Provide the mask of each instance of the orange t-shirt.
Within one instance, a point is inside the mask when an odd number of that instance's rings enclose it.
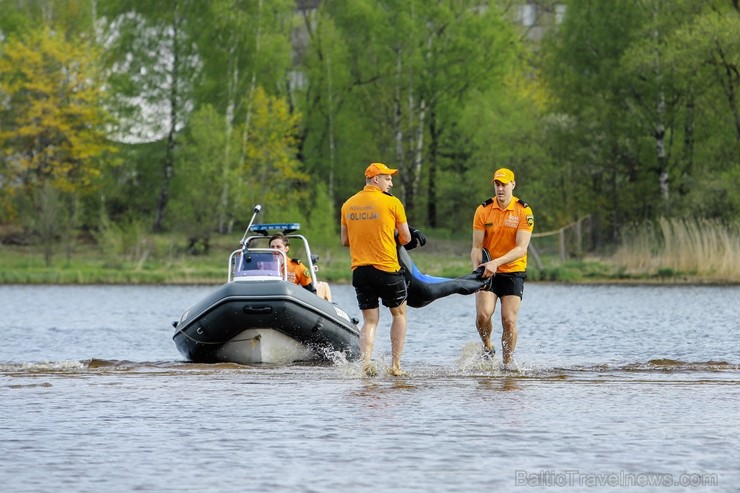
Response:
[[[313,282],[308,268],[297,259],[288,259],[288,280],[304,287]]]
[[[487,249],[493,258],[501,257],[516,246],[516,234],[520,230],[534,231],[534,219],[532,210],[527,204],[513,196],[511,201],[506,209],[501,209],[496,198],[478,206],[473,219],[473,229],[485,231],[482,247]],[[497,271],[503,273],[522,272],[526,270],[527,262],[527,255],[524,256],[507,264],[501,265]]]
[[[407,222],[405,210],[399,199],[389,194],[384,193],[378,188],[367,184],[363,189],[348,199],[341,208],[341,225],[346,227],[349,241],[352,270],[360,266],[371,265],[380,270],[387,272],[397,272],[401,269],[397,256],[395,232],[399,225]]]

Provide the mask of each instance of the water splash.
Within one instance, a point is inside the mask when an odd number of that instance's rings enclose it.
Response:
[[[518,371],[511,371],[504,367],[500,359],[489,360],[482,358],[479,343],[470,343],[461,348],[458,358],[450,365],[424,364],[418,363],[403,365],[407,375],[396,377],[390,376],[390,354],[380,353],[373,359],[378,371],[377,377],[366,377],[360,360],[348,360],[342,352],[335,352],[328,355],[328,362],[308,362],[283,365],[220,363],[194,363],[179,361],[140,362],[125,360],[110,360],[94,358],[83,360],[46,361],[29,363],[0,363],[0,375],[12,376],[54,375],[59,376],[119,374],[173,375],[266,372],[276,376],[291,378],[310,372],[313,378],[322,379],[391,379],[402,378],[440,380],[454,378],[499,378],[508,377],[525,379],[600,378],[608,376],[638,377],[642,375],[652,378],[662,376],[701,375],[706,378],[720,378],[731,381],[740,380],[740,364],[726,361],[713,361],[695,362],[661,358],[621,364],[601,363],[589,365],[549,366],[526,360],[517,360]]]

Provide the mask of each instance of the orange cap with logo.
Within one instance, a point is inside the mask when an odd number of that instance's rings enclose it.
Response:
[[[514,173],[510,170],[506,168],[499,168],[494,174],[491,183],[498,181],[504,184],[506,184],[510,182],[515,181],[515,177]]]
[[[369,179],[374,177],[378,175],[394,175],[399,171],[396,169],[392,169],[388,167],[382,163],[372,163],[366,168],[365,173],[365,177]]]

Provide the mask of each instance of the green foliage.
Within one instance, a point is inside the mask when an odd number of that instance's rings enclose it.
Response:
[[[0,0],[0,32],[8,34],[16,34],[30,31],[42,25],[52,28],[67,38],[72,38],[89,36],[94,30],[92,15],[95,11],[94,4],[100,0]]]
[[[670,34],[664,54],[665,63],[675,67],[675,82],[686,95],[686,107],[681,116],[684,123],[675,138],[686,143],[677,160],[675,185],[678,191],[671,205],[677,215],[696,215],[709,218],[734,218],[740,211],[736,189],[740,175],[740,102],[736,96],[740,89],[740,79],[736,74],[740,61],[740,40],[737,35],[740,25],[740,13],[731,10],[728,4],[722,2],[713,9],[702,11]]]
[[[673,269],[669,267],[665,267],[663,268],[659,268],[656,273],[657,277],[662,278],[669,278],[678,276],[680,273],[677,272]]]
[[[453,132],[462,106],[471,94],[495,84],[507,70],[514,53],[509,47],[514,41],[514,32],[495,8],[479,9],[479,1],[438,2],[414,1],[385,4],[364,0],[352,2],[323,2],[318,19],[316,56],[311,58],[312,73],[318,76],[319,88],[311,86],[307,103],[311,123],[322,125],[319,119],[324,118],[323,129],[313,138],[323,138],[321,142],[310,140],[311,145],[329,152],[329,172],[349,179],[329,182],[337,206],[361,184],[361,170],[372,161],[384,161],[401,170],[394,191],[404,202],[411,220],[419,224],[437,222],[436,205],[437,170],[442,166],[442,155],[464,154],[466,141],[441,140],[446,133]],[[331,40],[339,37],[341,49],[331,47],[322,35]],[[424,212],[424,199],[429,207]],[[315,164],[311,168],[324,168]]]
[[[292,16],[296,3],[292,0],[249,1],[239,0],[210,0],[206,2],[199,2],[205,9],[197,19],[191,19],[193,38],[197,44],[203,66],[200,83],[194,89],[198,102],[210,104],[220,113],[229,116],[229,126],[244,120],[248,112],[248,99],[243,96],[249,94],[258,86],[265,88],[272,94],[286,73],[290,70],[291,58],[290,34],[292,25],[286,20]]]
[[[312,245],[319,247],[336,246],[339,242],[338,230],[339,216],[335,210],[332,202],[329,198],[326,185],[321,182],[317,187],[317,193],[311,198],[313,203],[309,207],[310,214],[307,218],[307,226],[305,234],[310,240]]]
[[[587,214],[593,218],[593,245],[612,249],[627,224],[645,224],[660,217],[729,219],[740,213],[740,111],[739,46],[740,16],[736,2],[679,0],[578,0],[535,2],[424,1],[322,0],[317,9],[298,10],[293,0],[184,0],[153,2],[118,0],[0,1],[0,205],[3,223],[33,231],[32,219],[40,213],[47,181],[59,193],[60,231],[41,233],[70,239],[76,227],[96,229],[100,211],[112,221],[162,225],[188,238],[175,249],[205,252],[215,235],[245,228],[255,203],[265,206],[261,220],[302,222],[304,233],[329,253],[338,240],[335,214],[342,202],[363,186],[362,170],[374,160],[400,168],[393,193],[403,199],[413,225],[467,239],[474,207],[491,194],[490,174],[506,164],[517,172],[517,195],[533,205],[539,231],[555,230]],[[526,30],[517,24],[516,9],[524,3],[537,7],[538,22],[546,20],[554,3],[565,3],[564,21]],[[544,40],[526,39],[543,28]],[[113,140],[122,167],[111,156]],[[545,275],[570,277],[566,272]]]
[[[32,21],[29,15],[16,7],[16,2],[13,0],[0,0],[0,12],[4,12],[0,19],[0,33],[4,37],[15,34],[21,31],[27,30]]]
[[[151,240],[147,237],[145,224],[140,220],[131,218],[113,223],[105,217],[101,219],[99,232],[94,236],[105,257],[105,266],[111,268],[121,268],[125,265],[130,265],[134,270],[139,270],[152,252],[153,248]]]
[[[63,2],[54,2],[45,13],[44,20],[59,22],[54,29],[46,27],[35,30],[20,29],[8,38],[2,47],[0,58],[0,94],[4,103],[0,108],[0,184],[0,208],[3,216],[23,225],[27,232],[33,233],[43,246],[45,263],[49,268],[63,244],[69,259],[80,219],[90,212],[84,209],[100,189],[104,173],[116,165],[114,150],[107,139],[106,127],[112,121],[102,105],[105,99],[100,82],[99,50],[90,42],[86,28],[74,21],[86,18],[73,6],[66,12],[59,12]]]
[[[580,271],[571,267],[563,265],[556,265],[551,267],[540,269],[535,268],[531,269],[528,269],[528,279],[535,281],[560,282],[568,283],[571,282],[580,282],[583,278]]]
[[[230,212],[225,209],[231,201],[235,179],[234,171],[237,163],[234,153],[228,154],[227,148],[238,145],[237,139],[227,133],[224,118],[216,112],[212,106],[206,105],[193,114],[179,153],[176,169],[172,184],[171,222],[176,230],[185,233],[189,239],[192,247],[200,243],[203,248],[207,248],[209,236],[219,229],[219,220]]]
[[[442,225],[466,233],[470,230],[475,207],[493,194],[491,179],[494,171],[501,166],[514,170],[517,180],[515,195],[531,204],[540,222],[540,211],[544,214],[553,214],[543,205],[539,206],[541,199],[552,195],[552,186],[543,186],[543,181],[536,178],[545,171],[544,166],[547,161],[544,150],[539,144],[542,139],[541,123],[544,94],[543,88],[525,78],[523,74],[512,71],[503,85],[474,95],[466,106],[460,120],[460,138],[468,139],[468,166],[462,166],[458,163],[449,163],[448,168],[440,172],[440,203],[438,207],[446,219]],[[545,220],[540,224],[547,225],[550,221]],[[460,193],[461,187],[467,193]]]
[[[63,206],[59,191],[46,182],[42,188],[35,191],[35,199],[34,201],[37,205],[38,213],[31,216],[27,216],[31,221],[31,230],[35,232],[41,239],[44,252],[45,263],[47,267],[51,267],[54,255],[59,243],[59,239],[65,230],[65,225],[68,224],[64,217],[66,210]]]
[[[546,203],[546,210],[556,210],[561,215],[573,211],[592,214],[600,226],[599,236],[602,242],[615,242],[621,227],[631,222],[649,221],[661,215],[697,215],[707,217],[730,217],[736,206],[733,200],[723,200],[731,205],[723,214],[716,205],[715,196],[727,198],[736,174],[739,136],[732,116],[740,114],[732,105],[718,104],[729,91],[737,91],[737,77],[731,85],[721,77],[738,52],[736,31],[740,28],[740,16],[725,3],[681,0],[669,4],[659,0],[629,0],[622,2],[572,0],[568,5],[566,18],[560,29],[554,31],[547,43],[544,76],[555,94],[545,140],[553,164],[547,177],[557,190]],[[727,186],[719,185],[718,174],[730,177]],[[720,52],[729,57],[722,62]]]
[[[41,190],[48,184],[63,194],[83,196],[97,189],[102,172],[114,161],[102,160],[114,150],[106,140],[105,125],[110,121],[101,104],[103,97],[100,87],[96,48],[84,40],[67,41],[49,29],[42,29],[11,38],[4,44],[0,57],[0,93],[3,97],[0,107],[0,183],[4,184],[0,191],[8,215],[12,217],[19,211],[13,204],[25,197],[33,202],[36,191]]]
[[[635,122],[619,114],[629,90],[619,66],[619,60],[634,38],[643,18],[636,9],[639,2],[629,0],[623,3],[574,0],[567,4],[567,14],[563,23],[544,44],[544,62],[543,75],[553,95],[550,107],[544,122],[544,143],[550,162],[545,169],[543,186],[554,188],[552,195],[543,194],[539,206],[540,210],[556,209],[556,213],[549,212],[553,225],[558,226],[589,213],[596,214],[607,231],[613,230],[611,210],[619,203],[632,204],[641,195],[632,193],[632,187],[624,185],[635,177],[635,171],[628,169],[636,161],[634,138]]]
[[[311,194],[308,187],[310,178],[302,169],[302,163],[295,157],[297,153],[295,136],[299,115],[290,113],[287,103],[283,98],[270,96],[261,88],[257,88],[250,103],[250,117],[248,125],[241,133],[246,136],[241,149],[243,158],[237,170],[239,177],[237,184],[236,210],[248,211],[256,204],[299,204]]]
[[[162,177],[161,163],[165,155],[165,143],[161,141],[136,144],[118,144],[118,153],[120,160],[126,165],[117,167],[104,174],[101,178],[101,189],[96,202],[97,206],[95,220],[92,224],[96,226],[100,209],[104,210],[110,220],[114,222],[135,216],[152,223],[155,209],[155,198],[158,192]]]

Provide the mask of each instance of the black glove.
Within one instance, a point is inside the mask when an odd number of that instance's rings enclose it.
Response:
[[[411,234],[411,241],[404,246],[405,250],[410,250],[415,248],[418,246],[424,246],[427,241],[425,236],[422,232],[415,228],[408,226]]]

